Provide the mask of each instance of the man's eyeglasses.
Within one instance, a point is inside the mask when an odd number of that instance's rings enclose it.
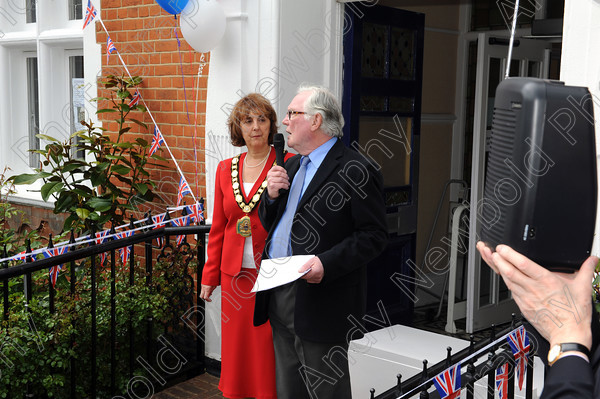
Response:
[[[287,112],[287,116],[290,121],[292,118],[292,116],[299,114],[306,114],[306,112],[300,111],[294,111],[288,110]]]

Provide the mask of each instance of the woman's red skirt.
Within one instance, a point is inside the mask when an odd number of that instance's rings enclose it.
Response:
[[[257,327],[253,326],[253,318],[255,299],[255,293],[250,293],[259,272],[255,269],[243,269],[236,277],[221,273],[221,298],[222,314],[221,323],[222,327],[221,364],[221,373],[219,388],[225,397],[235,399],[243,398],[272,399],[276,398],[274,350],[270,322]]]

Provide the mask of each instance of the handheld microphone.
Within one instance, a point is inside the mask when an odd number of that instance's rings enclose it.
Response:
[[[282,168],[284,165],[284,147],[285,143],[284,141],[284,137],[282,133],[276,133],[273,138],[273,143],[276,153],[276,159],[277,165],[281,166]]]

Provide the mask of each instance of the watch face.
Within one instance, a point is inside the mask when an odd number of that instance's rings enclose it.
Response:
[[[559,345],[554,345],[550,350],[548,353],[548,360],[550,363],[554,361],[559,355],[561,352],[561,346]]]

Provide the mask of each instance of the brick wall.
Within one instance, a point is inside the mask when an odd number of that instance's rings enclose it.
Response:
[[[141,120],[149,126],[148,132],[134,124],[128,136],[131,141],[140,136],[151,143],[154,126],[150,113],[159,127],[167,144],[195,195],[205,197],[204,133],[208,64],[203,69],[202,74],[198,76],[201,55],[191,48],[184,39],[179,28],[179,21],[165,11],[153,0],[101,0],[101,18],[131,74],[144,78],[139,90],[150,112],[145,114],[133,113],[132,117]],[[151,174],[161,196],[152,206],[153,213],[163,212],[166,206],[175,206],[179,174],[171,160],[167,169],[153,167]],[[126,74],[121,62],[114,52],[106,62],[106,33],[100,22],[96,21],[96,38],[102,49],[102,76]],[[113,114],[104,114],[104,126],[114,133],[116,123],[107,122]],[[157,154],[170,160],[171,156],[164,145]],[[181,43],[179,52],[174,28]],[[197,164],[194,153],[194,141],[197,148]],[[187,196],[186,203],[192,203],[192,197]],[[104,94],[99,83],[99,97]],[[194,140],[194,124],[196,120],[196,139]],[[148,207],[140,207],[140,211],[146,211]]]

